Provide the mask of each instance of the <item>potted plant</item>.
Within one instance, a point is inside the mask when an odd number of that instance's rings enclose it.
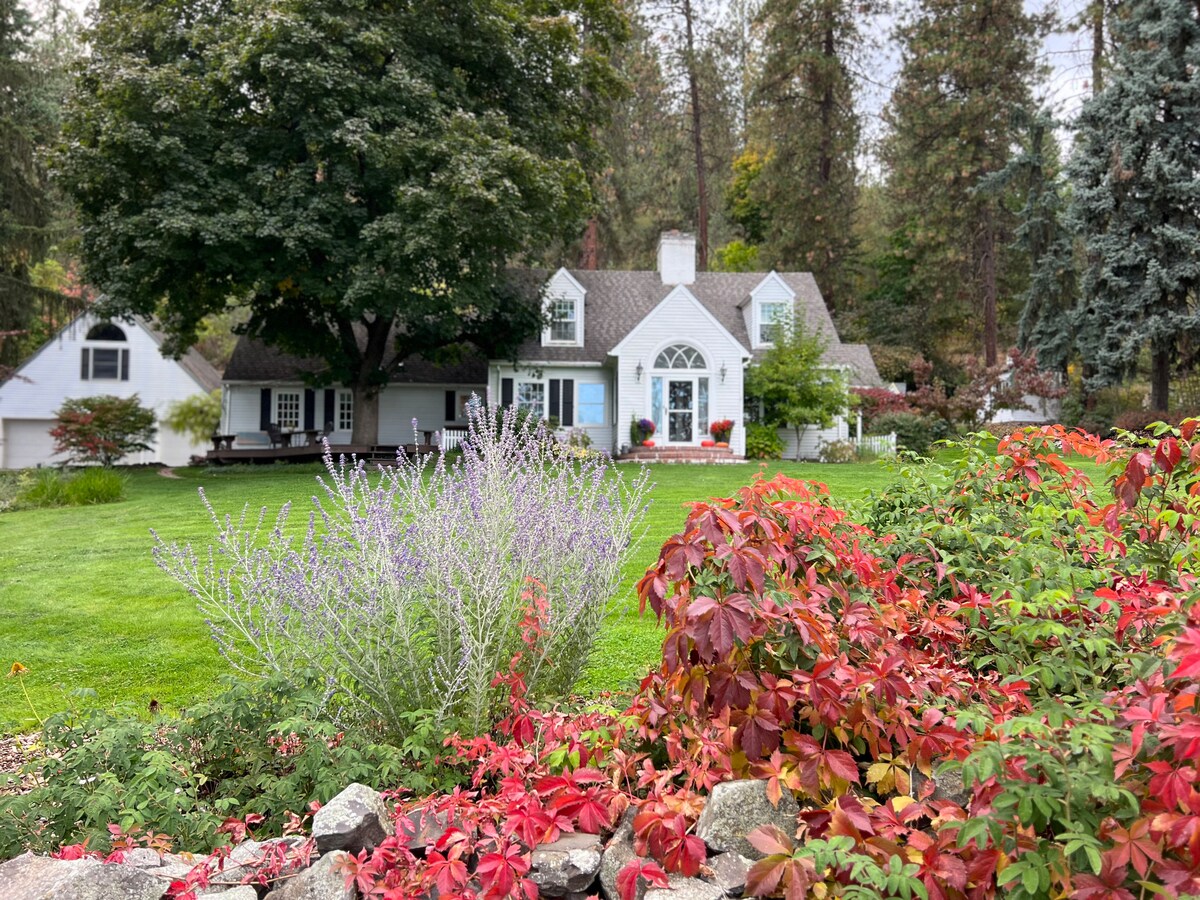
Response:
[[[729,441],[734,423],[733,420],[727,419],[713,421],[709,430],[717,446],[728,446]]]
[[[656,426],[654,422],[647,418],[635,418],[631,421],[630,432],[631,443],[635,446],[640,445],[652,447],[655,443],[650,440],[656,430]]]

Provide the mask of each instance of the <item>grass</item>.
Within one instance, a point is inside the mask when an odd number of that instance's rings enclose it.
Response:
[[[127,700],[144,708],[154,698],[167,709],[179,709],[212,693],[226,667],[187,593],[157,569],[151,557],[151,527],[167,540],[206,545],[212,536],[212,526],[196,494],[201,485],[218,512],[239,512],[244,504],[275,510],[290,500],[303,512],[317,488],[318,465],[179,470],[180,478],[171,480],[149,470],[130,471],[125,501],[102,505],[16,511],[0,515],[0,664],[5,672],[17,660],[29,669],[22,682],[39,717],[67,707],[72,689],[95,689],[103,705]],[[645,535],[624,569],[624,586],[614,600],[612,614],[579,689],[588,694],[633,686],[659,654],[661,635],[651,617],[639,618],[633,586],[656,556],[660,545],[683,525],[686,503],[714,496],[727,496],[759,471],[757,463],[722,466],[656,466],[653,471],[654,486]],[[873,464],[825,465],[774,462],[766,470],[826,482],[835,497],[851,499],[883,486],[891,476],[885,468]],[[0,680],[0,736],[27,728],[36,721],[16,678]]]

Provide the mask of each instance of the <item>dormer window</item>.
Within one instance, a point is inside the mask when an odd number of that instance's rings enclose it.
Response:
[[[129,350],[125,333],[120,327],[112,323],[99,323],[91,328],[86,335],[85,344],[81,351],[81,365],[80,376],[83,381],[92,380],[129,381]]]
[[[769,346],[773,345],[781,331],[791,323],[791,303],[783,301],[759,301],[758,306],[758,326],[757,343],[761,346]]]
[[[549,341],[553,343],[576,344],[578,319],[577,302],[574,298],[556,298],[550,302],[551,319],[549,333]]]

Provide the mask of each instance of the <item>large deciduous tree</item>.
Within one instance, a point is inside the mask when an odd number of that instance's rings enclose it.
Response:
[[[987,366],[998,363],[999,305],[1004,276],[1000,256],[1012,223],[1002,197],[976,189],[983,178],[1004,168],[1016,141],[1017,112],[1031,107],[1031,86],[1038,72],[1036,53],[1046,22],[1025,12],[1021,0],[920,0],[898,30],[903,56],[900,76],[885,116],[890,127],[884,153],[895,210],[895,224],[907,230],[915,265],[914,278],[922,301],[939,309],[931,318],[981,344]]]
[[[1200,333],[1197,292],[1200,288],[1200,71],[1200,7],[1184,0],[1144,0],[1116,5],[1109,24],[1116,49],[1102,89],[1085,104],[1079,119],[1075,153],[1070,168],[1074,188],[1072,211],[1085,242],[1087,259],[1077,320],[1079,351],[1092,368],[1094,384],[1114,383],[1126,375],[1147,347],[1151,357],[1151,408],[1169,410],[1172,364],[1181,338]]]
[[[234,303],[250,310],[244,331],[290,352],[325,360],[324,379],[344,383],[355,391],[354,441],[375,441],[379,390],[410,355],[449,356],[471,345],[493,355],[506,354],[539,326],[540,305],[502,287],[504,266],[520,254],[579,234],[592,200],[584,167],[592,127],[615,83],[607,55],[627,28],[617,0],[265,0],[100,0],[90,37],[91,50],[69,114],[63,176],[81,209],[85,272],[109,297],[109,311],[157,314],[176,353],[192,343],[201,319]]]

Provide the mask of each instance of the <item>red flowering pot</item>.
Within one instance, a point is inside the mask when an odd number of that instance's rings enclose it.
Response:
[[[716,442],[712,440],[706,439],[701,441],[701,447],[710,448],[716,446]]]
[[[656,443],[652,440],[644,440],[642,443],[643,446],[648,447],[654,447]]]

